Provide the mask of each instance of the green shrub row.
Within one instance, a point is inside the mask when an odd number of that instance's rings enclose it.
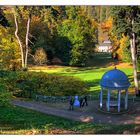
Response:
[[[5,82],[7,86],[7,89],[15,95],[17,96],[24,97],[32,98],[33,97],[37,94],[49,96],[61,96],[80,95],[87,94],[88,90],[88,86],[84,82],[79,79],[72,77],[62,76],[54,75],[50,75],[43,73],[22,72],[21,72],[16,72],[12,73],[9,73],[9,76],[7,76],[4,78],[2,79],[5,79]]]

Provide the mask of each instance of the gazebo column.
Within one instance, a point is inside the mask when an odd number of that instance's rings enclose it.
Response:
[[[125,97],[125,110],[129,109],[128,108],[128,90],[126,90]]]
[[[108,88],[107,100],[107,111],[110,111],[110,90]]]
[[[103,100],[103,88],[101,88],[100,95],[100,108],[102,108]]]
[[[121,90],[119,90],[118,93],[118,112],[120,112],[120,108],[121,100]]]

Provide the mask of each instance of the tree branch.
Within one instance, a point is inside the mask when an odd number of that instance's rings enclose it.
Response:
[[[29,42],[34,45],[34,44],[29,38],[28,40]]]

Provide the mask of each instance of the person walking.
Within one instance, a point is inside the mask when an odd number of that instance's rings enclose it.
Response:
[[[87,97],[87,95],[85,95],[83,99],[82,107],[86,106],[84,105],[88,106]]]
[[[74,100],[71,96],[70,100],[69,105],[70,103],[69,110],[74,110],[74,106],[73,108],[74,102]]]
[[[83,97],[81,97],[80,100],[80,109],[83,105]]]

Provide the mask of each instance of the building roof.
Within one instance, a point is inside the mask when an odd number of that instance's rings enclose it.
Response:
[[[109,40],[105,40],[103,43],[111,44],[111,41]]]
[[[110,89],[126,89],[130,86],[130,82],[129,82],[128,78],[125,73],[115,68],[115,69],[110,70],[105,73],[102,77],[100,81],[100,85],[105,88]]]
[[[111,46],[111,41],[109,40],[104,40],[106,41],[102,41],[104,42],[99,44],[100,47],[105,46]]]

